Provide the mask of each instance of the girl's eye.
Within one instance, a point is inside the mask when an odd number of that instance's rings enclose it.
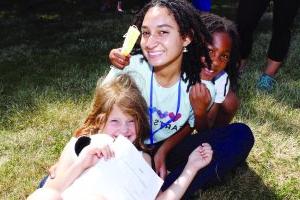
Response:
[[[149,37],[150,33],[146,31],[142,31],[142,36],[145,37]]]
[[[128,124],[133,125],[135,124],[135,120],[132,120],[128,121]]]
[[[111,119],[113,120],[110,120],[110,123],[114,125],[120,124],[119,123],[119,121],[115,119]]]
[[[169,33],[166,31],[160,31],[159,34],[160,36],[164,36],[165,35]]]
[[[214,51],[212,49],[208,49],[208,53],[210,57],[211,55],[211,58],[214,54]]]
[[[227,55],[222,55],[221,58],[222,62],[228,62],[229,60],[229,56]]]

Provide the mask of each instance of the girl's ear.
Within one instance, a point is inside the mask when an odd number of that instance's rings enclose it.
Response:
[[[183,38],[184,42],[183,41],[183,46],[186,47],[191,43],[192,39],[190,36],[187,36]]]

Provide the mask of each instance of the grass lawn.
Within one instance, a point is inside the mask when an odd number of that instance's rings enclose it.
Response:
[[[72,133],[82,122],[89,110],[93,92],[98,78],[102,76],[109,69],[108,54],[110,49],[121,45],[123,35],[126,31],[133,15],[128,14],[122,15],[111,13],[102,14],[92,12],[88,14],[76,13],[62,15],[55,13],[37,13],[26,17],[16,16],[14,12],[2,12],[0,14],[0,135],[2,139],[0,143],[0,199],[25,199],[36,187],[39,181],[47,172],[47,168],[55,162],[65,144],[70,138]],[[240,109],[234,120],[246,123],[251,127],[255,135],[256,143],[248,158],[248,165],[238,169],[234,177],[228,180],[225,185],[220,186],[195,194],[194,199],[267,199],[300,199],[300,69],[300,12],[295,20],[289,55],[277,77],[278,86],[275,90],[268,94],[257,91],[255,85],[256,81],[262,70],[265,62],[265,56],[271,34],[271,19],[270,14],[266,14],[259,25],[254,44],[253,51],[248,64],[249,68],[242,75],[239,94],[242,104]],[[227,4],[218,3],[213,9],[217,13],[233,18],[236,4],[229,1]]]

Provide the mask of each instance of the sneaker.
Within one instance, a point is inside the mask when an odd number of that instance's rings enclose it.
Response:
[[[118,1],[117,6],[117,12],[120,13],[124,13],[124,10],[122,8],[122,2],[120,1]]]
[[[263,91],[267,91],[267,92],[271,91],[274,87],[276,83],[276,80],[272,77],[264,73],[264,74],[261,75],[257,83],[257,88]]]

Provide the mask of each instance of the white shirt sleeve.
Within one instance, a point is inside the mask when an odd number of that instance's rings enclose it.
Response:
[[[230,85],[230,81],[228,76],[227,73],[225,73],[217,79],[215,81],[216,97],[214,102],[217,103],[223,103],[224,99],[225,100],[227,93],[228,95]]]
[[[209,110],[213,103],[214,101],[215,103],[216,95],[216,90],[214,84],[210,81],[205,80],[201,80],[201,83],[205,84],[205,85],[209,91],[211,96],[211,101],[208,107],[208,111]]]

